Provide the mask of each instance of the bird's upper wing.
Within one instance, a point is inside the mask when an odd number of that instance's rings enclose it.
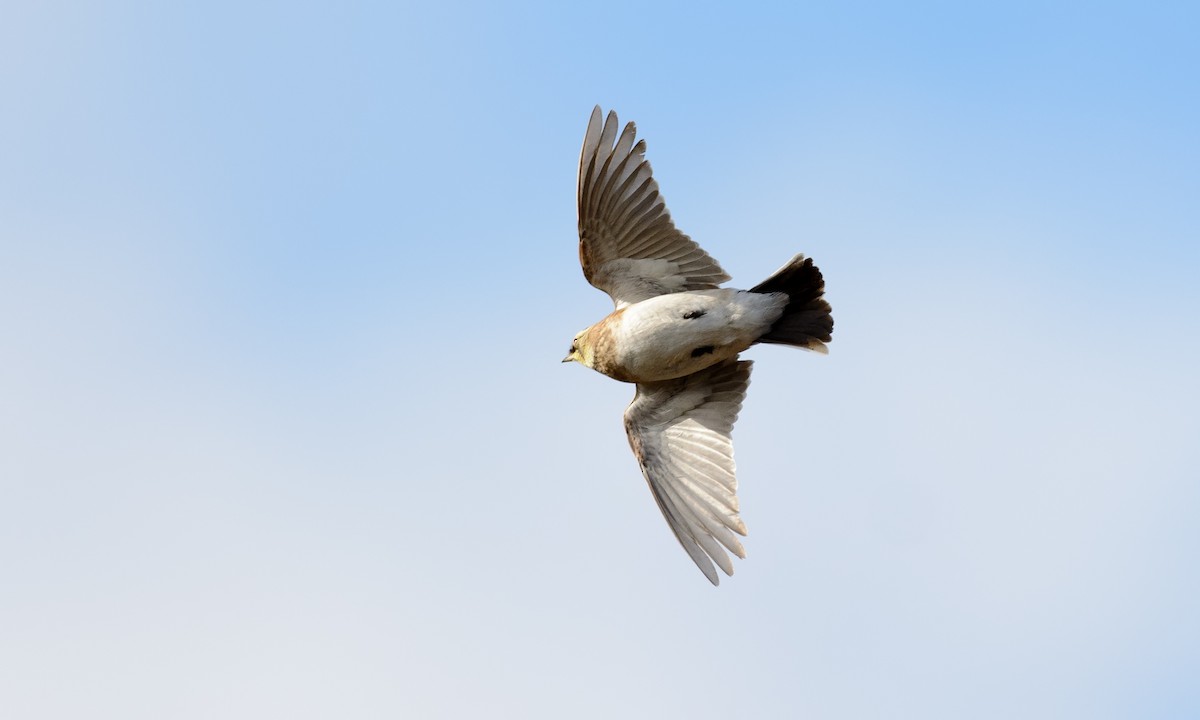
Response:
[[[725,549],[744,559],[746,553],[734,534],[746,535],[746,528],[739,516],[731,432],[748,386],[752,362],[729,360],[688,376],[664,382],[638,384],[635,397],[625,413],[624,420],[631,445],[655,499],[675,536],[703,573],[714,585],[720,584],[712,560],[729,576],[734,569]]]
[[[591,116],[581,151],[578,188],[578,203],[581,265],[588,281],[611,296],[618,308],[658,295],[688,290],[711,289],[730,279],[717,262],[674,225],[653,177],[650,164],[645,159],[645,140],[634,141],[636,126],[630,121],[617,137],[618,118],[611,110],[603,121],[600,107],[596,106]]]

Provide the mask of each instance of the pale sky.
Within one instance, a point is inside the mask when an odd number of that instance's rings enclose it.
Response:
[[[839,4],[836,9],[695,4],[241,3],[15,2],[0,10],[0,710],[3,718],[925,718],[1188,718],[1200,716],[1200,285],[1199,12],[1188,4],[1004,3],[985,11],[951,3]],[[759,346],[752,385],[734,434],[748,558],[713,589],[671,537],[629,452],[620,417],[633,389],[561,360],[574,334],[612,309],[577,267],[574,191],[579,144],[594,104],[636,121],[675,221],[747,288],[801,251],[822,267],[837,326],[829,357]]]

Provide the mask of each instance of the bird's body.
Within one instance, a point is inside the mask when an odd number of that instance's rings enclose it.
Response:
[[[658,296],[618,309],[597,324],[587,329],[585,343],[594,349],[594,369],[623,382],[655,382],[682,377],[735,357],[759,339],[783,313],[789,298],[781,293],[760,294],[730,289],[688,291]]]
[[[713,258],[674,226],[645,157],[645,141],[634,142],[636,127],[630,122],[618,136],[616,115],[610,111],[606,121],[598,107],[594,108],[581,151],[578,193],[581,266],[588,281],[613,297],[616,308],[610,315],[576,335],[565,361],[576,361],[617,380],[638,384],[635,396],[625,414],[625,426],[632,448],[653,495],[676,538],[712,583],[719,583],[713,563],[730,575],[734,572],[727,551],[744,558],[745,553],[736,536],[747,533],[739,514],[730,434],[749,383],[751,362],[738,360],[739,354],[756,343],[778,343],[825,353],[833,325],[820,271],[802,255],[797,255],[770,277],[746,291],[718,287],[729,278]]]

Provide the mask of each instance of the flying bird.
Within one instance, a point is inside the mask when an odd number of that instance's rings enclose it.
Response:
[[[577,362],[617,380],[636,384],[636,395],[623,416],[629,442],[650,489],[672,532],[697,566],[714,585],[720,584],[713,562],[728,576],[734,573],[728,552],[744,559],[745,551],[737,536],[747,535],[739,513],[731,433],[748,386],[752,363],[737,356],[755,343],[776,343],[827,354],[833,326],[830,305],[823,299],[824,279],[812,260],[798,254],[767,279],[746,291],[718,287],[730,278],[716,261],[674,225],[645,156],[645,140],[635,140],[636,125],[630,121],[619,133],[616,112],[603,113],[597,105],[589,120],[580,157],[578,184],[579,255],[587,282],[611,296],[615,311],[576,335],[563,362]]]

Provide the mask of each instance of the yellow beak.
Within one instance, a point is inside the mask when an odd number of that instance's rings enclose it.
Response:
[[[575,359],[573,355],[569,354],[569,355],[565,357],[562,361],[562,363],[572,362]]]

